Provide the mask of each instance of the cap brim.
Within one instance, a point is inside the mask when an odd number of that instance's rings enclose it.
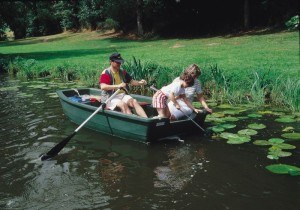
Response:
[[[122,59],[117,59],[113,60],[113,61],[123,64],[124,62],[124,60]]]

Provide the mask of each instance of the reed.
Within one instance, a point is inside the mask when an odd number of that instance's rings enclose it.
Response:
[[[244,73],[236,73],[226,74],[217,64],[202,68],[202,74],[200,78],[205,95],[210,99],[220,104],[224,103],[235,104],[249,103],[258,106],[268,103],[287,108],[292,111],[300,111],[300,106],[299,98],[300,92],[300,81],[289,77],[277,76],[270,68],[266,71],[260,70],[254,71],[251,76]],[[59,78],[66,82],[75,80],[79,84],[83,86],[94,87],[98,87],[100,74],[102,70],[97,69],[86,66],[77,65],[65,62],[55,67],[44,66],[34,59],[25,59],[17,57],[6,64],[5,69],[10,73],[22,78],[31,79],[41,77]],[[136,80],[145,79],[150,84],[154,84],[158,89],[172,82],[174,78],[179,76],[184,69],[180,67],[166,67],[150,62],[143,62],[135,57],[127,61],[123,66]],[[132,87],[131,93],[147,95],[151,95],[154,93],[145,87]]]

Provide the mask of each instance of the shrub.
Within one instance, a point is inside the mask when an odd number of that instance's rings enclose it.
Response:
[[[290,17],[292,18],[286,22],[285,25],[287,26],[288,30],[295,30],[299,28],[299,15],[295,15],[297,16]]]

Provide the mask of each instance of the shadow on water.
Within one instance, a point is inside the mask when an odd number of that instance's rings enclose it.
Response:
[[[34,88],[33,82],[27,83],[0,76],[0,88],[11,86],[19,86],[8,90],[0,90],[0,161],[0,184],[1,188],[0,197],[0,209],[145,209],[231,209],[235,210],[244,209],[295,209],[299,206],[300,184],[299,177],[272,174],[265,169],[266,165],[277,163],[285,163],[299,166],[299,143],[293,143],[297,148],[291,157],[283,158],[277,161],[267,159],[267,148],[255,146],[251,142],[240,145],[229,145],[222,139],[211,139],[210,135],[204,135],[183,136],[185,143],[173,142],[163,142],[151,145],[147,145],[113,137],[99,133],[83,128],[53,160],[41,162],[38,156],[48,150],[76,129],[77,125],[69,121],[63,113],[58,99],[50,97],[58,85],[50,89]],[[254,137],[255,139],[279,136],[283,126],[274,123],[272,118],[268,118],[257,120],[266,123],[269,129]],[[236,131],[245,127],[250,121],[243,120],[238,123]],[[298,122],[290,125],[299,130]]]

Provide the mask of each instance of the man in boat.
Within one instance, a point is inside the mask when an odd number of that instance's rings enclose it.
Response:
[[[120,88],[128,88],[128,84],[135,86],[147,85],[147,82],[143,79],[139,81],[133,79],[125,70],[121,69],[121,65],[124,61],[120,53],[114,53],[109,56],[110,63],[110,67],[104,70],[101,75],[99,80],[101,90],[102,90],[101,96],[101,100],[104,101],[113,94],[113,92]],[[113,110],[117,107],[124,113],[128,114],[132,114],[131,109],[129,108],[134,108],[136,112],[139,116],[147,118],[147,116],[143,108],[139,104],[136,99],[134,99],[129,95],[125,94],[125,91],[121,90],[118,95],[117,95],[111,100],[107,103],[106,107]]]

